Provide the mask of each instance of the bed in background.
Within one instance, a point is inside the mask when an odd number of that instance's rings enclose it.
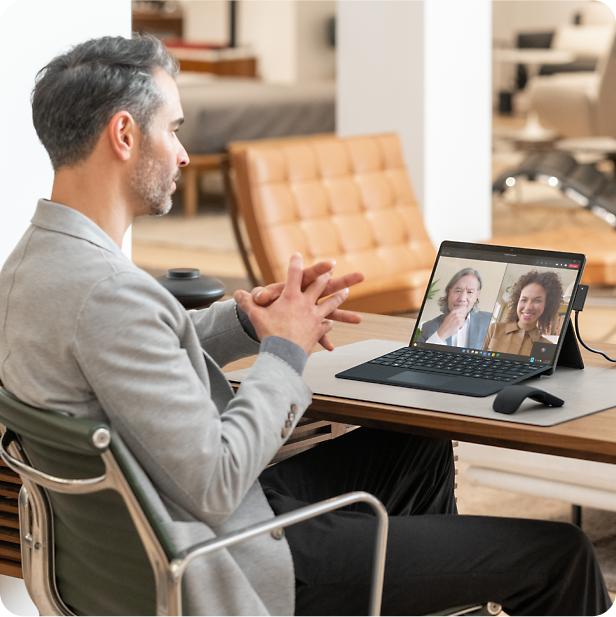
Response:
[[[264,83],[254,79],[227,77],[218,77],[206,74],[180,72],[176,80],[184,112],[185,121],[180,130],[180,137],[189,154],[208,154],[224,152],[228,142],[319,133],[330,133],[335,131],[335,82],[319,82],[293,85]]]
[[[184,211],[187,216],[196,214],[198,176],[201,171],[216,169],[228,143],[235,141],[335,132],[335,82],[319,82],[289,85],[265,83],[250,78],[220,77],[202,73],[180,72],[176,80],[184,113],[185,120],[179,131],[179,136],[192,161],[183,173],[186,183],[184,197]]]

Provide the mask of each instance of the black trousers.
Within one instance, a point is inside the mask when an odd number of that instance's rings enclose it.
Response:
[[[400,433],[361,428],[266,469],[259,479],[276,515],[352,490],[366,490],[379,498],[391,514],[382,611],[384,615],[423,615],[468,603],[498,602],[509,615],[600,615],[612,606],[591,543],[580,529],[568,523],[490,517],[458,516],[454,496],[454,469],[451,442]],[[286,528],[286,534],[296,568],[296,615],[359,615],[367,613],[376,523],[375,517],[366,504],[359,504]]]

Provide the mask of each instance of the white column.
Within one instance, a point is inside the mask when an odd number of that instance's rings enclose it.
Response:
[[[329,46],[327,38],[327,19],[335,14],[337,4],[332,0],[244,0],[238,4],[238,40],[241,45],[252,48],[258,59],[259,75],[265,82],[293,84],[298,82],[330,80],[334,78],[335,50]],[[206,5],[204,9],[214,16],[210,6],[212,2],[194,2]],[[192,4],[194,0],[189,0],[188,5]]]
[[[0,99],[0,117],[2,121],[0,130],[0,185],[3,191],[0,200],[0,267],[26,229],[39,198],[50,196],[53,174],[47,154],[40,143],[32,126],[30,96],[36,74],[53,56],[75,44],[91,38],[106,35],[131,36],[131,0],[107,0],[100,2],[77,0],[0,0],[0,81],[2,92]]]
[[[50,196],[53,175],[50,162],[34,131],[29,100],[36,73],[54,56],[72,45],[90,38],[106,35],[131,36],[131,0],[106,0],[102,3],[79,0],[0,0],[0,80],[2,96],[0,96],[0,145],[0,185],[2,189],[0,200],[0,268],[27,227],[39,198]],[[0,617],[7,615],[38,615],[36,608],[29,598],[23,580],[0,575]],[[42,307],[46,298],[41,298]]]
[[[344,0],[338,3],[338,100],[337,125],[340,136],[356,134],[395,131],[400,135],[409,172],[422,208],[427,229],[435,245],[446,239],[472,241],[491,237],[491,6],[490,0],[416,0],[401,2],[386,0]]]
[[[229,40],[230,18],[230,4],[228,0],[209,0],[205,1],[181,0],[180,4],[183,16],[183,37],[185,41],[200,43],[228,44]]]

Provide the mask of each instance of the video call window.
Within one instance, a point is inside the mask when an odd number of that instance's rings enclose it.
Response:
[[[433,277],[413,341],[423,343],[490,352],[489,356],[503,354],[524,356],[538,362],[552,362],[577,278],[577,270],[524,264],[517,264],[451,257],[441,257]]]

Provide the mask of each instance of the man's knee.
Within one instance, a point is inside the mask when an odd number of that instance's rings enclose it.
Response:
[[[553,522],[551,526],[557,536],[558,545],[562,547],[566,550],[570,550],[576,552],[581,552],[593,551],[592,544],[586,534],[580,527],[568,522]]]

